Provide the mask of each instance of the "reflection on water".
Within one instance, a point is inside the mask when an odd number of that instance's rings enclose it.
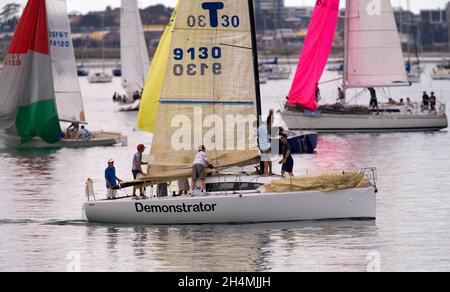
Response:
[[[81,78],[81,83],[90,129],[121,131],[129,136],[129,147],[46,150],[10,150],[0,145],[0,270],[35,271],[65,271],[75,255],[79,255],[81,271],[350,271],[365,271],[369,269],[389,271],[413,270],[418,271],[450,271],[450,212],[449,181],[450,139],[446,131],[430,134],[422,133],[321,135],[316,155],[295,156],[295,173],[301,174],[334,169],[377,167],[379,189],[377,222],[338,221],[283,223],[276,224],[197,226],[129,226],[89,224],[81,220],[81,206],[84,200],[84,183],[87,177],[94,178],[96,194],[101,197],[104,193],[103,171],[109,158],[115,158],[118,177],[131,178],[131,163],[136,144],[143,143],[149,146],[151,137],[145,133],[133,131],[136,121],[136,113],[119,113],[109,94],[120,88],[120,79],[115,79],[114,83],[98,87]],[[264,109],[277,108],[289,89],[290,81],[270,82],[263,86]],[[395,89],[395,94],[410,95],[412,91],[421,92],[422,88],[415,84],[415,88]],[[334,94],[335,83],[322,87],[324,97]],[[444,92],[450,93],[450,83],[435,83],[434,88],[442,87]]]

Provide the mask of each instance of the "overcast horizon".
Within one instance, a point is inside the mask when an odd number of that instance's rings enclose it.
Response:
[[[108,5],[114,8],[120,6],[120,0],[97,0],[93,1],[87,0],[67,0],[68,12],[78,12],[85,13],[91,11],[95,11],[104,10]],[[422,9],[433,9],[444,8],[448,0],[430,0],[426,1],[420,0],[411,0],[411,9],[417,12]],[[173,7],[177,0],[138,0],[140,8],[142,8],[157,4],[162,4]],[[314,0],[285,0],[286,6],[313,6],[316,1]],[[3,7],[5,4],[13,2],[19,3],[23,5],[26,3],[26,0],[0,0],[0,7]],[[392,5],[395,7],[402,6],[406,8],[407,0],[392,0]],[[341,4],[345,4],[345,0],[341,0]]]

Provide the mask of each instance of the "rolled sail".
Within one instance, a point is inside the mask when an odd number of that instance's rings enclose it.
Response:
[[[197,0],[182,1],[178,5],[178,10],[173,29],[166,72],[160,72],[165,76],[159,99],[159,105],[150,158],[149,176],[170,178],[187,177],[191,175],[192,163],[199,146],[204,144],[209,154],[209,160],[220,168],[224,168],[239,165],[250,165],[260,156],[255,135],[257,109],[252,40],[252,32],[248,2],[240,0],[217,1]]]
[[[49,34],[48,30],[45,0],[29,0],[18,25],[3,65],[3,71],[0,77],[0,127],[20,137],[23,143],[37,136],[49,143],[54,143],[59,140],[60,130],[56,105],[52,74],[52,66],[49,54]]]

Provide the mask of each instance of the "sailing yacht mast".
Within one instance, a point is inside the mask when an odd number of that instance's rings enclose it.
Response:
[[[257,46],[256,31],[254,11],[253,0],[248,0],[249,9],[250,17],[251,35],[252,39],[253,63],[255,82],[256,103],[257,109],[257,126],[259,129],[260,122],[260,118],[262,118],[262,113],[261,94],[260,87],[259,70],[258,59]]]
[[[345,13],[345,18],[344,39],[344,65],[343,84],[343,88],[344,94],[347,90],[347,84],[349,72],[348,71],[349,66],[348,65],[349,56],[349,52],[347,49],[349,45],[349,34],[350,14],[350,0],[346,0]]]

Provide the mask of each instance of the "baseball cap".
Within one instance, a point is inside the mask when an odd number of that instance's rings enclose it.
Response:
[[[108,163],[114,163],[114,159],[110,159],[109,158]]]
[[[146,148],[145,145],[141,144],[140,143],[137,147],[138,150],[144,150]]]

